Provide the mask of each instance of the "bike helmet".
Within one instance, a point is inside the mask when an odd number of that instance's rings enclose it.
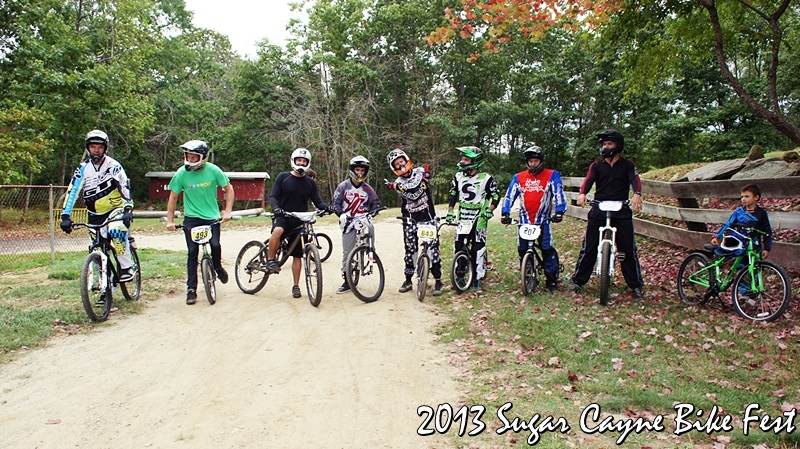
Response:
[[[720,249],[725,251],[731,253],[736,256],[740,255],[744,253],[744,246],[743,242],[739,239],[733,236],[727,235],[729,236],[724,236],[720,245]]]
[[[370,163],[366,157],[360,156],[354,156],[350,161],[348,166],[350,178],[354,181],[359,182],[363,182],[366,178],[370,167]],[[358,167],[363,167],[365,170],[362,176],[353,171]]]
[[[485,157],[482,151],[478,147],[472,146],[467,146],[463,147],[458,147],[455,149],[459,152],[461,156],[465,156],[471,160],[469,164],[462,164],[460,161],[457,165],[457,169],[466,173],[474,169],[479,169],[485,162]]]
[[[601,157],[606,158],[610,158],[617,154],[622,152],[624,148],[624,138],[621,133],[613,129],[609,129],[597,134],[597,137],[600,144],[600,149]],[[603,141],[612,141],[616,143],[616,147],[612,149],[607,149],[603,148]]]
[[[523,152],[526,165],[528,169],[529,173],[535,175],[541,172],[544,168],[545,155],[541,147],[535,145],[531,145],[525,149],[524,154]],[[532,158],[536,158],[540,160],[540,163],[534,167],[530,167],[528,164],[528,160]]]
[[[403,176],[409,173],[413,169],[413,164],[408,155],[401,149],[397,148],[389,152],[387,156],[387,161],[390,167],[395,174],[399,176]],[[398,170],[393,167],[393,162],[397,159],[403,157],[406,162],[405,166]]]
[[[293,151],[291,155],[290,162],[292,168],[296,173],[302,174],[311,167],[311,155],[310,151],[305,148],[298,148]],[[295,161],[298,158],[305,158],[308,162],[306,166],[301,166],[296,164]]]
[[[191,163],[184,160],[184,168],[188,171],[196,171],[203,168],[209,156],[209,149],[207,143],[201,140],[190,140],[179,147],[183,150],[184,154],[188,153],[200,155],[202,157],[199,161]]]
[[[91,160],[95,164],[99,162],[105,157],[105,153],[108,151],[109,141],[108,135],[104,132],[96,129],[91,131],[86,135],[85,140],[85,148]],[[95,143],[104,145],[103,155],[97,156],[92,155],[89,151],[89,145]]]

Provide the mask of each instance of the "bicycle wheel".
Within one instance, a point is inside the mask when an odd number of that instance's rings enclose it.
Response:
[[[469,289],[472,282],[473,274],[471,267],[471,261],[468,252],[461,250],[454,255],[451,270],[451,284],[458,294],[460,294]]]
[[[740,271],[733,282],[733,303],[738,313],[746,319],[753,321],[774,321],[784,313],[791,301],[791,288],[788,275],[782,267],[770,261],[762,261],[756,262],[752,275],[747,267]]]
[[[695,305],[702,302],[710,284],[709,279],[710,270],[702,270],[710,264],[709,260],[703,253],[692,253],[684,260],[679,268],[677,285],[679,298],[687,305]]]
[[[246,294],[254,294],[261,290],[267,282],[270,275],[267,269],[267,263],[268,247],[261,242],[256,240],[248,242],[240,251],[235,262],[235,276],[238,287]]]
[[[524,295],[529,295],[535,293],[538,283],[538,279],[536,275],[536,259],[534,253],[529,251],[523,257],[521,265],[521,275],[522,291]]]
[[[141,292],[141,270],[140,263],[136,249],[133,247],[133,243],[132,241],[130,250],[133,263],[132,269],[134,270],[134,279],[126,283],[121,283],[121,289],[124,297],[128,300],[138,300]]]
[[[309,243],[305,245],[305,256],[304,260],[306,279],[306,285],[309,300],[312,306],[317,307],[321,303],[323,285],[321,261],[319,252],[315,244]]]
[[[611,243],[607,241],[601,245],[600,260],[601,264],[600,273],[600,304],[604,306],[608,304],[609,296],[610,278],[609,269],[610,271]]]
[[[207,299],[211,305],[215,304],[216,300],[215,277],[215,273],[213,268],[213,264],[210,257],[206,255],[204,255],[201,260],[201,270],[203,282]]]
[[[421,303],[424,299],[427,291],[427,281],[430,268],[430,260],[427,254],[424,252],[417,258],[416,273],[417,280],[416,293],[417,298]]]
[[[352,291],[357,298],[366,303],[374,302],[381,296],[385,283],[384,270],[380,259],[373,249],[366,246],[358,246],[351,251],[348,257],[348,269],[346,273],[346,279]]]
[[[88,316],[92,321],[99,322],[105,321],[108,317],[111,309],[112,298],[111,289],[111,279],[106,271],[106,279],[103,279],[102,260],[100,253],[92,252],[86,258],[83,263],[80,281],[81,291],[81,295],[83,306]]]
[[[317,248],[321,257],[320,261],[325,262],[330,256],[332,252],[332,241],[328,235],[323,233],[317,233]]]

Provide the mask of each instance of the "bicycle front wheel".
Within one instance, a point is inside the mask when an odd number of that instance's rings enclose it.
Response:
[[[306,278],[306,285],[309,300],[312,306],[317,307],[321,303],[323,285],[321,261],[319,251],[314,243],[307,243],[305,246],[305,255],[304,262]]]
[[[421,303],[424,299],[427,291],[427,281],[430,268],[430,260],[427,254],[424,252],[417,258],[416,271],[417,282],[416,289],[416,294],[417,298]]]
[[[270,274],[267,268],[267,263],[268,247],[261,242],[256,240],[248,242],[240,251],[235,262],[235,276],[238,287],[246,294],[254,294],[261,290],[267,282]]]
[[[521,273],[522,291],[524,295],[530,295],[534,293],[538,285],[538,280],[536,276],[536,260],[535,255],[531,252],[527,252],[522,259],[521,268]]]
[[[683,261],[679,269],[677,286],[680,299],[687,305],[695,305],[700,303],[704,300],[705,294],[710,284],[709,280],[710,270],[705,268],[710,264],[709,260],[703,253],[692,253]]]
[[[215,304],[216,300],[215,275],[212,262],[210,256],[204,256],[201,260],[201,270],[206,296],[211,305]]]
[[[141,277],[141,270],[140,263],[136,249],[133,246],[133,242],[131,237],[131,245],[130,250],[133,263],[132,269],[134,270],[134,277],[131,281],[121,284],[121,289],[124,297],[128,300],[138,300],[140,295],[142,278]]]
[[[80,281],[81,295],[83,306],[89,318],[95,322],[100,322],[104,321],[108,318],[111,308],[112,297],[111,290],[111,280],[107,273],[105,279],[103,279],[102,259],[100,253],[92,252],[86,258],[83,263]]]
[[[469,289],[472,282],[473,274],[469,253],[463,250],[458,252],[454,255],[451,270],[451,284],[458,294],[462,293]]]
[[[791,288],[788,275],[782,267],[770,261],[763,261],[756,262],[752,274],[747,267],[738,273],[733,283],[733,303],[738,313],[747,320],[755,321],[773,321],[777,319],[785,312],[791,301]]]
[[[316,233],[317,241],[317,248],[321,257],[320,261],[325,262],[331,256],[332,252],[332,241],[330,237],[326,234],[322,233]]]
[[[348,269],[345,274],[347,282],[350,286],[352,291],[357,298],[366,303],[370,303],[376,301],[381,295],[385,285],[384,270],[380,259],[373,249],[366,246],[360,246],[353,249],[348,257]]]
[[[601,259],[600,278],[600,304],[606,306],[609,300],[610,276],[610,268],[611,246],[610,242],[607,241],[602,244],[600,255]]]

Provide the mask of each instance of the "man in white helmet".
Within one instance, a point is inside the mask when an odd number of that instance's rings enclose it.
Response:
[[[292,212],[307,212],[310,200],[318,209],[333,212],[332,208],[322,200],[319,189],[315,181],[305,175],[311,166],[311,152],[305,148],[297,148],[292,152],[290,159],[291,171],[280,173],[276,178],[270,193],[270,205],[274,215],[272,233],[269,240],[268,269],[273,273],[280,272],[280,266],[275,259],[281,238],[293,239],[303,223],[297,218],[283,215],[285,211]],[[300,273],[302,266],[302,246],[297,244],[292,253],[293,259],[292,267],[293,279],[292,295],[296,298],[302,297],[299,285]]]
[[[221,218],[223,222],[231,219],[234,196],[234,190],[227,176],[218,166],[207,161],[210,153],[209,145],[203,140],[192,140],[180,146],[184,153],[184,165],[175,174],[169,184],[170,194],[167,207],[167,229],[173,232],[176,228],[173,221],[179,194],[183,193],[184,215],[183,226],[187,248],[187,289],[186,304],[195,304],[197,297],[196,291],[198,282],[197,270],[200,245],[192,240],[191,229],[197,226],[211,225],[212,236],[209,242],[211,248],[212,260],[217,277],[223,284],[227,283],[229,277],[221,262],[220,223],[216,223]],[[225,193],[225,209],[221,215],[217,200],[217,190],[219,186]]]
[[[81,195],[89,214],[89,224],[99,225],[109,220],[122,220],[111,222],[99,232],[105,237],[110,234],[115,246],[118,250],[117,255],[120,265],[119,282],[129,282],[134,279],[135,269],[130,253],[129,230],[133,217],[132,211],[134,204],[131,197],[129,179],[120,163],[106,154],[109,147],[109,137],[104,131],[94,129],[85,136],[85,150],[89,157],[77,167],[71,180],[63,206],[60,226],[63,231],[69,234],[72,230],[71,212],[77,200]],[[95,234],[90,233],[93,239]]]

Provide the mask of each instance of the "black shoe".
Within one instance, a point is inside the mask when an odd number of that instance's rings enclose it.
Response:
[[[557,283],[555,282],[547,282],[546,288],[547,288],[550,293],[555,293],[557,290]]]
[[[436,280],[434,290],[432,294],[434,295],[432,296],[439,296],[442,294],[443,288],[443,284],[440,280]]]
[[[119,274],[119,282],[124,283],[131,282],[134,278],[134,271],[133,267],[129,267],[127,268],[121,268]]]
[[[342,285],[337,289],[336,293],[339,294],[345,293],[351,290],[349,284],[348,285],[347,281],[344,281]]]
[[[301,292],[299,286],[296,285],[292,287],[292,296],[295,298],[300,298],[301,296]]]
[[[571,286],[570,287],[570,291],[577,294],[582,292],[582,286],[577,284],[573,282]]]
[[[191,305],[196,303],[197,297],[196,290],[194,289],[188,289],[187,292],[186,299],[186,303],[187,305]]]
[[[216,270],[217,277],[220,281],[221,283],[225,284],[228,282],[229,278],[228,274],[225,269],[221,266]]]
[[[412,284],[411,280],[407,280],[400,286],[399,290],[400,293],[404,293],[409,291],[412,290]]]
[[[280,266],[275,259],[269,259],[267,262],[267,268],[269,272],[269,273],[276,274],[280,272],[281,268]]]
[[[633,288],[632,291],[632,297],[635,299],[642,299],[642,293],[640,288]]]

